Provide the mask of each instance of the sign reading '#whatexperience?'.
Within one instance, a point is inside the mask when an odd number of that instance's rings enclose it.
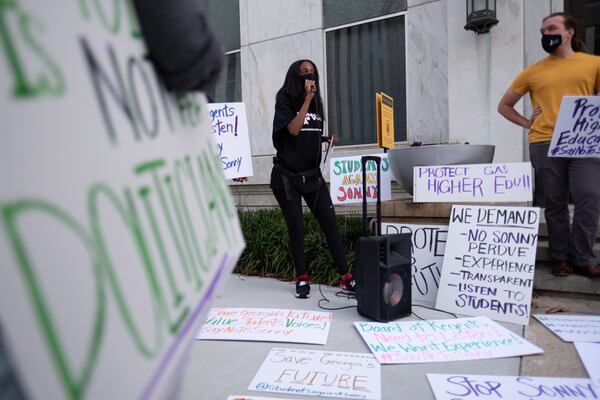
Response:
[[[600,96],[587,96],[583,97],[565,96],[562,100],[560,108],[548,153],[548,157],[562,157],[575,158],[600,157]]]
[[[530,163],[508,163],[504,164],[479,164],[435,166],[414,166],[413,187],[413,196],[414,202],[452,202],[456,201],[477,202],[516,202],[532,200],[532,180],[531,173],[532,169]]]
[[[172,383],[181,375],[181,363],[213,298],[235,264],[244,244],[238,218],[216,154],[204,95],[197,92],[171,96],[158,81],[137,28],[130,2],[54,2],[22,0],[2,3],[0,54],[0,259],[0,326],[14,367],[28,399],[134,399],[171,398]]]
[[[260,341],[287,342],[321,344],[326,344],[332,318],[332,314],[328,312],[323,312],[299,310],[256,308],[215,308],[210,311],[196,339],[211,340],[237,340]]]
[[[539,217],[539,209],[524,207],[506,207],[453,205],[451,214],[447,245],[444,257],[444,265],[436,305],[440,309],[465,315],[484,315],[496,320],[527,325],[529,320],[537,244]]]
[[[383,153],[373,154],[373,156],[381,157],[381,193],[378,193],[377,184],[377,170],[376,163],[372,161],[366,162],[367,169],[366,173],[367,185],[367,192],[363,195],[362,172],[361,156],[342,157],[332,158],[330,161],[330,192],[332,200],[334,204],[347,204],[362,203],[365,194],[368,203],[376,202],[378,196],[381,196],[381,201],[391,200],[391,173],[387,155]]]

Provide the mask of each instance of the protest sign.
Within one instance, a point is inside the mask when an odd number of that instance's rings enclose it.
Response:
[[[331,312],[322,312],[298,310],[258,308],[215,308],[210,311],[196,339],[211,340],[238,340],[326,344],[332,317]]]
[[[363,199],[362,186],[362,169],[361,160],[362,156],[332,158],[330,161],[330,191],[332,200],[334,204],[347,204],[362,203]],[[391,173],[388,158],[385,153],[371,154],[373,156],[381,157],[381,201],[391,200]],[[377,187],[377,170],[375,162],[368,160],[366,173],[367,185],[367,203],[376,202],[378,194]]]
[[[355,326],[359,333],[379,362],[385,364],[420,363],[497,358],[508,357],[538,353],[543,353],[541,349],[485,317],[474,317],[454,319],[393,322],[389,323],[361,322],[354,322]]]
[[[448,374],[426,374],[436,400],[451,400],[462,399],[467,400],[482,399],[539,400],[553,400],[563,398],[592,399],[600,399],[600,388],[594,387],[589,379],[549,377],[499,376]]]
[[[233,396],[228,396],[227,400],[286,400],[281,398],[263,397],[252,396],[242,395],[231,395]]]
[[[581,360],[593,384],[600,390],[600,343],[592,343],[576,342],[574,344]]]
[[[421,225],[397,223],[382,223],[382,232],[385,234],[395,234],[410,233],[411,237],[412,253],[411,266],[412,264],[412,303],[433,307],[436,301],[441,273],[448,229],[448,225]]]
[[[560,107],[548,153],[548,157],[562,157],[575,158],[600,157],[600,96],[563,96]]]
[[[549,329],[561,338],[564,342],[600,342],[600,315],[549,315],[535,314],[534,317]]]
[[[497,320],[527,325],[529,320],[537,244],[539,212],[539,208],[454,205],[452,209],[446,249],[436,307],[446,311],[468,315],[482,315]]]
[[[230,179],[242,177],[248,177],[253,175],[252,159],[250,142],[246,114],[245,103],[241,102],[234,103],[210,103],[207,108],[212,126],[213,137],[216,143],[216,149],[226,178]]]
[[[250,390],[300,395],[360,399],[381,399],[381,381],[380,366],[376,359],[370,354],[339,352],[328,352],[304,350],[273,348],[267,356],[248,388]]]
[[[531,174],[532,168],[530,163],[506,163],[504,164],[480,164],[436,166],[415,166],[413,170],[413,201],[417,203],[424,202],[454,202],[458,201],[471,202],[511,202],[532,201],[532,179]]]
[[[2,3],[0,59],[0,182],[0,323],[6,347],[10,350],[11,362],[28,399],[133,399],[172,398],[171,390],[182,373],[182,360],[216,294],[235,264],[244,244],[236,211],[217,157],[203,93],[170,94],[160,84],[136,25],[131,3],[49,2],[22,0]]]

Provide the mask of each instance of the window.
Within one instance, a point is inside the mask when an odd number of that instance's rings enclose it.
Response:
[[[574,16],[577,21],[578,36],[583,40],[587,48],[588,53],[598,55],[600,55],[600,0],[567,0],[565,3],[565,8],[566,12]]]
[[[339,28],[326,29],[327,104],[328,108],[327,116],[329,132],[339,134],[339,145],[371,144],[377,142],[376,131],[375,94],[382,91],[394,98],[395,141],[406,140],[406,84],[405,61],[405,16],[401,15],[385,19]]]

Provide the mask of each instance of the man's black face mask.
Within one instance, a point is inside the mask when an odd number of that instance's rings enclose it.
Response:
[[[551,35],[547,34],[543,34],[542,37],[541,41],[543,49],[548,53],[553,53],[562,43],[562,35],[558,34]]]

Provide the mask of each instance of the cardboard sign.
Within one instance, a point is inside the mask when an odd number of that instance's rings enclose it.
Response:
[[[395,143],[394,140],[394,110],[393,112],[394,103],[393,98],[382,92],[380,93],[376,93],[376,109],[377,131],[378,146],[380,147],[389,149],[394,148]]]
[[[330,162],[330,190],[331,198],[334,204],[349,204],[362,203],[363,199],[362,186],[362,173],[361,156],[331,158]],[[391,173],[388,158],[384,153],[372,154],[371,155],[381,157],[381,201],[391,200]],[[376,202],[378,194],[377,187],[377,170],[375,162],[368,160],[366,177],[367,179],[367,202],[370,203]]]
[[[560,110],[557,118],[548,154],[549,157],[560,157],[577,158],[600,157],[600,96],[586,96],[582,97],[572,96],[564,96],[561,102]]]
[[[485,317],[464,318],[443,320],[407,321],[386,323],[364,322],[355,322],[354,324],[359,333],[379,362],[385,364],[424,363],[433,362],[469,360],[509,357],[529,354],[542,353],[541,349],[509,331],[493,321]]]
[[[600,388],[593,386],[590,380],[586,379],[551,377],[492,376],[484,375],[437,374],[426,374],[436,400],[451,400],[462,399],[466,400],[495,399],[526,400],[553,400],[566,398],[589,399],[600,399]]]
[[[483,315],[495,320],[527,325],[529,320],[538,234],[539,208],[455,205],[452,210],[440,286],[436,306],[440,309],[465,315]]]
[[[208,104],[208,110],[212,127],[212,131],[220,161],[226,178],[231,179],[241,177],[248,177],[253,175],[252,159],[250,142],[246,114],[245,103],[241,102],[235,103],[214,103]]]
[[[327,352],[304,350],[273,348],[267,356],[248,388],[249,390],[299,395],[359,399],[381,399],[381,381],[380,366],[376,359],[370,354],[338,352]]]
[[[434,307],[437,296],[441,274],[448,230],[448,225],[421,225],[397,223],[382,223],[382,232],[385,234],[396,234],[411,233],[412,257],[411,261],[412,267],[412,303],[424,305],[430,307]]]
[[[436,166],[416,166],[413,170],[413,202],[453,202],[457,201],[472,202],[519,202],[532,201],[532,168],[530,163],[508,163],[504,164],[480,164]]]
[[[332,317],[331,312],[322,312],[298,310],[255,308],[215,308],[210,311],[196,339],[213,340],[238,340],[326,344]]]
[[[540,322],[566,342],[600,342],[600,315],[545,315],[537,314],[533,316]]]
[[[593,384],[600,390],[600,343],[592,343],[576,342],[574,344],[582,362]]]
[[[214,148],[204,94],[186,93],[175,98],[158,82],[135,23],[135,16],[128,2],[112,2],[109,8],[88,2],[44,2],[23,0],[2,4],[2,43],[0,47],[0,182],[0,323],[18,378],[29,399],[104,399],[171,398],[172,385],[181,375],[181,363],[214,296],[229,275],[244,245],[236,212]]]

